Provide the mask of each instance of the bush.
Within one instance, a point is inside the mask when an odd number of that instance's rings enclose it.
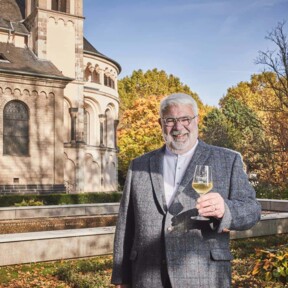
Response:
[[[37,201],[33,199],[27,200],[27,201],[23,199],[22,202],[18,203],[15,203],[16,208],[17,207],[28,206],[42,206],[44,205],[43,201]]]
[[[288,282],[288,251],[287,246],[283,246],[282,249],[272,250],[261,250],[263,249],[256,250],[256,256],[261,258],[257,260],[251,275],[258,275],[267,281],[275,280],[285,284]]]
[[[271,185],[262,183],[263,184],[259,184],[255,187],[256,193],[257,198],[264,199],[279,199],[283,200],[288,199],[288,188],[284,188],[275,187]]]
[[[13,206],[18,203],[29,203],[29,201],[33,201],[31,203],[41,202],[45,205],[60,205],[77,204],[100,203],[104,203],[119,202],[121,198],[122,194],[117,192],[106,193],[102,192],[92,193],[70,194],[62,194],[28,195],[4,195],[0,196],[0,207],[8,207]]]
[[[104,287],[114,287],[114,285],[110,285],[111,272],[112,266],[112,258],[113,257],[109,256],[105,258],[99,257],[93,259],[79,260],[75,266],[75,262],[69,262],[60,267],[55,271],[54,276],[63,281],[75,288],[89,288],[93,287],[97,288]]]

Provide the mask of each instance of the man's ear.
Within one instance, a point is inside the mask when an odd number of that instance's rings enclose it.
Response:
[[[159,125],[160,123],[161,129],[162,127],[162,122],[160,117],[158,120]]]

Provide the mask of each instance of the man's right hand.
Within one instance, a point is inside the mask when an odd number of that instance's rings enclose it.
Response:
[[[116,285],[115,288],[129,288],[130,286],[131,285],[123,284],[119,284],[121,285]]]

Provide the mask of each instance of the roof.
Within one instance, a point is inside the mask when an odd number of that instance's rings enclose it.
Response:
[[[72,80],[72,79],[64,76],[61,71],[59,71],[53,63],[49,61],[45,60],[40,60],[36,57],[32,51],[27,48],[23,48],[15,47],[13,44],[0,42],[0,54],[3,58],[8,60],[0,60],[0,72],[14,73],[15,74],[30,75],[38,77],[52,78],[56,78],[66,80]]]
[[[0,17],[0,30],[4,30],[12,32],[14,34],[18,34],[27,35],[31,34],[29,32],[23,23],[19,22],[11,22],[8,20],[4,19]]]
[[[5,19],[13,22],[17,22],[22,20],[24,19],[25,5],[25,0],[0,0],[0,6],[1,16]]]
[[[1,13],[0,20],[0,30],[8,30],[16,34],[24,34],[28,36],[29,32],[23,23],[25,7],[25,0],[0,0],[0,9]]]
[[[101,58],[105,59],[111,62],[115,65],[116,65],[120,73],[122,69],[119,63],[118,63],[114,60],[99,52],[84,36],[83,43],[84,49],[84,53],[100,57]]]

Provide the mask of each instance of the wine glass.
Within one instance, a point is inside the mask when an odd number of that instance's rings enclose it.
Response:
[[[199,195],[199,197],[209,192],[213,187],[212,170],[211,166],[203,165],[196,165],[196,166],[192,183],[192,187]],[[199,216],[191,217],[192,219],[201,220],[208,220],[208,218],[198,215]]]

